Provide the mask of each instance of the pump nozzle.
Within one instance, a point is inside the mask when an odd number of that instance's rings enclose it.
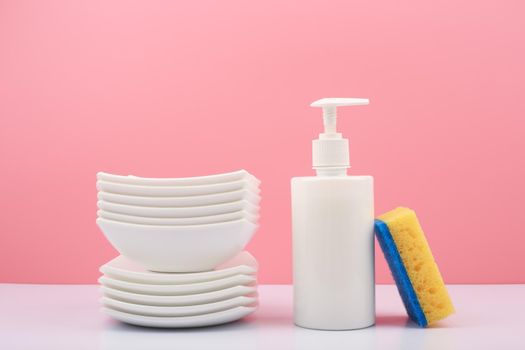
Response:
[[[342,106],[346,106],[369,105],[369,99],[359,98],[324,98],[314,102],[309,106],[314,107],[319,107],[323,108],[324,130],[325,133],[336,133],[336,129],[337,107]]]
[[[319,139],[313,141],[313,150],[312,154],[313,160],[313,167],[317,170],[331,168],[335,170],[343,169],[346,174],[346,169],[350,167],[348,140],[343,138],[341,134],[337,132],[336,124],[337,114],[337,107],[342,106],[368,105],[370,100],[361,98],[323,98],[312,103],[311,107],[319,107],[323,108],[323,115],[324,133],[319,134]]]

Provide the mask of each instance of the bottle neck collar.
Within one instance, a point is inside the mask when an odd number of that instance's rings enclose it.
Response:
[[[315,169],[317,176],[330,177],[334,177],[347,176],[347,167],[317,167],[313,169]]]

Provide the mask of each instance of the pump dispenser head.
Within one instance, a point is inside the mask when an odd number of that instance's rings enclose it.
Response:
[[[324,132],[318,135],[320,137],[312,142],[312,154],[313,168],[317,170],[318,174],[346,174],[346,169],[350,167],[349,152],[349,144],[347,139],[342,138],[342,134],[337,132],[336,126],[337,112],[337,107],[342,106],[347,106],[368,105],[370,100],[361,98],[323,98],[312,103],[310,107],[319,107],[323,108],[323,114]]]

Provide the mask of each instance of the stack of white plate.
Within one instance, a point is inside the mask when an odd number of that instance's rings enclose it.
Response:
[[[145,326],[162,327],[188,327],[205,326],[234,321],[254,311],[257,305],[256,284],[257,263],[251,255],[243,250],[258,227],[259,207],[259,180],[244,170],[234,172],[200,177],[164,179],[144,178],[97,173],[98,203],[98,213],[97,224],[110,242],[122,255],[101,267],[102,276],[99,281],[103,287],[103,303],[106,313],[124,322]]]
[[[255,311],[257,304],[256,274],[258,268],[256,260],[245,250],[231,260],[212,271],[184,274],[151,272],[121,256],[102,266],[100,270],[104,275],[98,280],[102,286],[103,295],[102,302],[104,310],[107,314],[121,321],[136,325],[154,327],[194,327],[215,325],[237,320]]]

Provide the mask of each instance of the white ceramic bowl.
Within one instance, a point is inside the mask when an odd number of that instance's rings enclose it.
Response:
[[[249,173],[245,169],[236,171],[205,176],[201,176],[181,178],[147,178],[134,176],[130,175],[126,176],[112,174],[101,172],[97,173],[97,180],[134,185],[157,186],[194,186],[243,180],[244,180],[257,186],[261,183],[257,178]]]
[[[254,205],[247,201],[240,201],[216,204],[207,206],[183,207],[152,207],[128,205],[114,203],[101,200],[97,202],[98,208],[106,211],[133,216],[164,218],[187,218],[209,216],[223,214],[238,211],[245,211],[258,216],[259,209],[259,205]]]
[[[98,191],[98,199],[110,202],[122,204],[142,206],[169,207],[187,207],[211,205],[236,201],[245,200],[255,205],[258,205],[260,201],[260,196],[256,193],[247,189],[232,191],[206,195],[202,195],[179,197],[155,197],[126,195],[113,193],[102,191]]]
[[[113,193],[127,195],[159,197],[193,196],[214,194],[246,189],[259,194],[259,188],[244,180],[240,180],[229,182],[191,186],[152,186],[136,185],[116,183],[98,180],[96,184],[98,190]]]
[[[111,309],[125,312],[137,315],[147,316],[170,317],[178,317],[200,315],[204,315],[233,308],[240,306],[249,306],[257,303],[257,295],[251,296],[240,296],[210,303],[185,306],[157,306],[138,304],[125,302],[120,300],[107,297],[103,297],[101,301],[104,306]]]
[[[131,282],[113,278],[108,276],[101,276],[98,281],[101,285],[112,288],[133,293],[136,293],[152,295],[169,295],[173,296],[178,295],[187,295],[210,292],[224,289],[240,285],[247,285],[255,283],[256,279],[255,275],[236,275],[210,281],[194,283],[173,285],[159,284],[148,284]]]
[[[207,282],[242,274],[247,275],[254,275],[258,270],[258,262],[249,252],[244,251],[222,264],[212,271],[196,273],[163,273],[148,271],[138,264],[121,255],[113,259],[100,267],[100,272],[107,276],[126,281],[137,283],[162,284],[174,285]]]
[[[239,220],[244,218],[254,223],[258,223],[259,216],[245,211],[237,211],[218,215],[186,218],[165,218],[145,217],[121,214],[98,209],[97,216],[99,217],[111,220],[137,224],[156,225],[172,225],[176,226],[191,225],[197,225],[223,222]]]
[[[211,292],[185,295],[171,296],[161,296],[127,292],[103,286],[101,288],[103,295],[107,297],[124,301],[129,303],[156,306],[166,306],[170,307],[175,306],[186,306],[204,304],[216,302],[223,300],[240,296],[253,296],[257,291],[257,285],[249,285],[251,286],[240,285]]]
[[[97,223],[113,247],[126,257],[142,265],[149,270],[163,272],[190,272],[209,271],[241,252],[256,231],[257,225],[245,219],[227,222],[201,225],[175,226],[145,225],[127,223],[98,218]]]
[[[139,315],[116,310],[108,307],[103,307],[102,310],[108,315],[120,321],[134,325],[147,327],[168,328],[188,328],[209,326],[222,324],[232,322],[242,318],[256,311],[257,305],[251,306],[241,306],[217,312],[192,316],[169,317],[165,316],[159,317]]]

